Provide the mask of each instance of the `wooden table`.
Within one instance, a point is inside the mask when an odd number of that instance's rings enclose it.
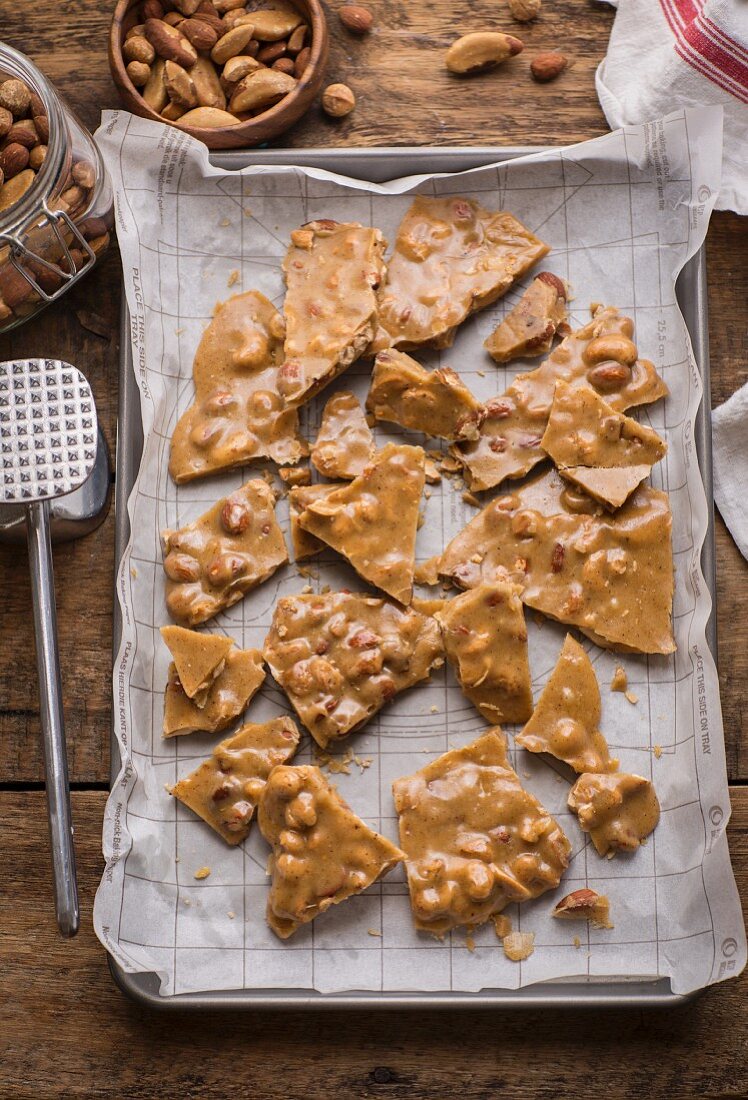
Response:
[[[113,513],[93,536],[55,551],[69,755],[82,901],[82,932],[73,943],[59,940],[53,922],[26,557],[19,549],[0,549],[0,1096],[165,1097],[385,1097],[396,1098],[591,1097],[742,1097],[748,1093],[746,977],[722,985],[678,1011],[596,1014],[507,1012],[279,1015],[253,1013],[237,1018],[172,1018],[145,1011],[125,999],[111,982],[103,950],[91,931],[92,898],[101,872],[100,835],[109,766]],[[356,112],[341,124],[313,111],[285,140],[292,146],[403,144],[563,143],[597,136],[607,128],[594,93],[593,72],[605,49],[613,15],[607,5],[586,0],[546,0],[542,22],[518,29],[494,0],[449,3],[445,0],[371,0],[378,17],[377,33],[362,41],[340,32],[334,15],[330,77],[347,81],[360,99]],[[58,0],[54,5],[0,0],[2,37],[38,61],[93,130],[102,108],[117,104],[104,56],[111,0]],[[0,341],[0,357],[53,354],[80,364],[92,382],[103,428],[112,449],[116,439],[119,261],[114,249],[97,272],[36,321]],[[720,666],[728,760],[734,811],[729,834],[742,898],[748,899],[748,730],[742,693],[748,671],[748,568],[718,520]],[[708,239],[713,403],[721,403],[747,376],[748,220],[724,213],[714,216]],[[505,69],[467,83],[448,79],[441,69],[441,50],[458,34],[496,22],[526,39],[527,52]],[[528,59],[535,50],[560,47],[575,63],[558,83],[540,87],[528,80]]]

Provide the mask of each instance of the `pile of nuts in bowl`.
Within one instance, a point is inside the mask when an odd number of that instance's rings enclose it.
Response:
[[[311,57],[311,29],[300,12],[284,0],[273,0],[272,8],[248,11],[244,0],[144,0],[138,11],[139,22],[128,31],[122,49],[127,75],[150,109],[168,121],[195,128],[215,128],[235,125],[263,113],[294,90]]]

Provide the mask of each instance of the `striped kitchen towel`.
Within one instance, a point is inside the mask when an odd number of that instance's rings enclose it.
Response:
[[[611,128],[657,119],[679,107],[722,103],[724,110],[724,142],[722,187],[716,208],[748,213],[748,0],[606,0],[618,8],[607,54],[596,73],[596,87],[601,104]]]

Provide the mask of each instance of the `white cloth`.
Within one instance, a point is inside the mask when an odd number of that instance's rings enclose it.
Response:
[[[713,435],[713,473],[715,502],[742,555],[748,559],[748,383],[746,383],[723,404],[713,411],[712,417]]]
[[[611,128],[653,120],[681,107],[720,103],[724,108],[724,143],[722,187],[716,207],[748,214],[748,0],[606,0],[618,8],[607,54],[596,73],[596,86],[601,105]]]

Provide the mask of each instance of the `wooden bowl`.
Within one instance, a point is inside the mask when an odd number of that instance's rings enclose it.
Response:
[[[142,0],[118,0],[113,16],[109,40],[109,58],[112,75],[126,109],[140,116],[175,127],[195,137],[214,150],[255,146],[267,141],[288,129],[309,109],[319,91],[325,75],[328,53],[328,35],[326,19],[320,0],[293,0],[295,6],[305,17],[311,28],[310,60],[295,89],[276,104],[257,116],[245,121],[238,121],[236,125],[217,128],[199,128],[179,125],[168,121],[151,109],[128,77],[122,46],[128,30],[137,23],[136,10]]]

